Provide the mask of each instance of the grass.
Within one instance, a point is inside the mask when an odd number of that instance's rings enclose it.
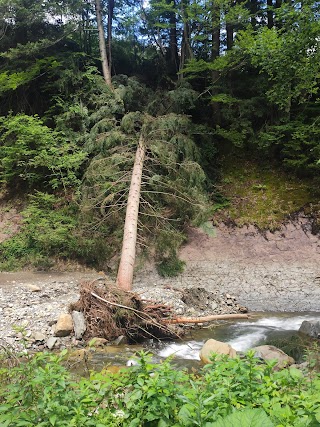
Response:
[[[217,187],[218,194],[228,201],[223,208],[218,210],[214,217],[217,222],[222,221],[230,222],[238,226],[253,224],[262,230],[276,230],[281,226],[288,216],[299,211],[312,203],[318,203],[312,187],[312,182],[288,175],[283,171],[272,165],[259,163],[253,159],[242,159],[235,156],[225,157],[222,163],[222,178],[220,183]]]

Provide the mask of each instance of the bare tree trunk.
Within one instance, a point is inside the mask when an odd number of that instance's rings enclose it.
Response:
[[[191,34],[190,23],[188,15],[188,9],[187,11],[188,1],[186,0],[181,1],[181,11],[183,22],[183,29],[181,45],[181,54],[180,59],[179,70],[181,71],[189,60],[193,58],[193,52],[191,46]],[[182,80],[184,77],[183,73],[179,73],[179,80]]]
[[[226,26],[226,44],[227,50],[231,50],[232,46],[233,46],[234,38],[234,27],[231,23],[227,23]]]
[[[114,9],[114,0],[109,0],[108,3],[108,60],[110,71],[112,68],[112,44],[111,46],[112,40],[112,28]]]
[[[111,79],[111,71],[108,62],[107,54],[106,49],[105,36],[103,24],[102,13],[101,0],[95,0],[96,14],[97,23],[99,39],[99,45],[102,64],[103,75],[106,83],[109,87],[113,90]]]
[[[249,6],[250,11],[251,15],[251,24],[254,29],[258,28],[257,27],[258,19],[257,21],[258,5],[257,0],[251,0]]]
[[[275,20],[275,24],[276,28],[281,29],[283,25],[283,23],[281,19],[276,15],[277,16],[273,19]],[[276,9],[280,8],[283,2],[281,1],[283,0],[275,0],[275,9]]]
[[[117,278],[117,286],[124,290],[131,290],[132,287],[134,267],[136,251],[137,227],[139,208],[141,183],[145,151],[143,136],[141,134],[139,141],[135,157],[127,205],[123,237],[123,241],[120,261]]]
[[[220,56],[220,40],[221,32],[220,11],[220,7],[213,1],[211,6],[212,20],[211,25],[212,37],[211,60],[213,61]],[[213,102],[212,105],[213,113],[213,117],[215,124],[221,124],[221,115],[220,106],[218,102]],[[213,70],[212,73],[212,78],[213,86],[212,93],[217,94],[218,92],[216,87],[216,84],[219,79],[220,75],[219,71]]]
[[[170,58],[169,65],[169,69],[171,74],[176,75],[178,71],[179,63],[177,33],[177,23],[176,14],[175,10],[171,12],[170,13],[169,21],[170,23],[169,44]],[[174,2],[174,8],[176,7],[175,0]]]
[[[178,43],[177,30],[177,21],[176,16],[174,12],[173,11],[170,15],[170,22],[171,26],[170,31],[170,70],[171,74],[175,75],[176,76],[178,71],[179,65]]]
[[[163,319],[163,323],[169,324],[173,324],[194,323],[201,323],[208,322],[216,320],[222,320],[243,319],[248,319],[250,315],[244,314],[224,314],[220,315],[211,315],[203,317],[194,318],[190,317],[185,317],[170,319]]]
[[[273,0],[267,0],[267,24],[269,29],[273,28],[274,24],[273,9],[272,11],[273,4]]]

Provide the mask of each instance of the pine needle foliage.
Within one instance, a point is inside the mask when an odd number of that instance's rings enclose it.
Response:
[[[193,128],[189,117],[172,113],[164,116],[154,117],[138,112],[132,112],[125,115],[118,126],[98,136],[99,152],[91,161],[86,171],[82,188],[82,197],[81,206],[83,217],[89,228],[104,227],[116,251],[120,247],[124,217],[135,152],[140,132],[143,133],[147,146],[142,182],[139,221],[139,236],[138,241],[140,249],[154,254],[160,265],[176,258],[176,251],[184,239],[182,232],[191,221],[201,222],[207,213],[208,200],[206,194],[206,176],[199,163],[200,155],[192,136]],[[182,269],[177,261],[174,268]]]

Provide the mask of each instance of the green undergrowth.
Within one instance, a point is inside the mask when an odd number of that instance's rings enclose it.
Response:
[[[100,266],[108,256],[108,247],[102,235],[91,231],[89,233],[80,222],[78,207],[72,194],[55,195],[38,191],[31,195],[25,207],[21,212],[22,219],[19,232],[0,244],[0,270],[9,271],[31,266],[41,270],[46,270],[54,266],[57,261],[76,260],[90,266]]]
[[[243,359],[229,359],[213,356],[211,364],[206,366],[196,374],[174,368],[169,360],[157,365],[151,363],[148,355],[141,352],[138,359],[138,365],[114,374],[107,371],[98,372],[90,372],[86,378],[74,378],[63,365],[64,353],[57,355],[41,352],[12,368],[0,367],[0,426],[5,427],[121,427],[189,427],[193,426],[212,427],[313,427],[320,425],[320,376],[311,370],[305,377],[299,370],[292,368],[278,372],[273,372],[274,363],[260,364],[251,352]]]
[[[258,162],[253,159],[247,159],[230,156],[224,159],[221,172],[222,178],[217,188],[218,208],[214,218],[217,222],[222,221],[239,226],[250,224],[255,225],[262,230],[268,229],[272,231],[279,228],[289,216],[318,201],[315,184],[308,180],[290,176],[275,166],[265,163]]]

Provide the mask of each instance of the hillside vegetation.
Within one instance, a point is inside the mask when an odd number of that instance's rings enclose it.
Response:
[[[143,5],[130,2],[97,1],[93,2],[15,0],[10,3],[0,0],[0,177],[1,193],[0,222],[8,231],[0,233],[0,269],[5,270],[32,266],[43,269],[58,263],[75,262],[101,269],[111,268],[116,264],[120,250],[129,187],[136,148],[141,134],[145,143],[145,157],[141,187],[137,245],[140,256],[154,259],[161,273],[178,273],[183,266],[177,257],[178,248],[184,240],[187,225],[199,225],[212,219],[238,225],[252,223],[263,229],[276,229],[290,215],[302,209],[317,217],[320,158],[319,129],[319,4],[315,2],[264,2],[236,3],[226,0],[218,2],[149,2]],[[10,222],[8,212],[14,213],[14,221]]]

